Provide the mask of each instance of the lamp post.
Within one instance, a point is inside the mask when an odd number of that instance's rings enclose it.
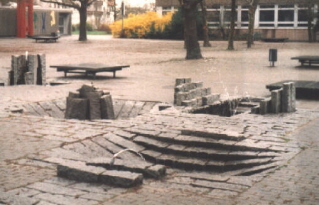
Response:
[[[124,37],[124,20],[125,10],[124,1],[121,2],[121,7],[122,21],[122,37]]]

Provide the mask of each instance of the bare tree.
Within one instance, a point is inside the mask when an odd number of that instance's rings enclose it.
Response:
[[[202,0],[179,0],[180,3],[184,12],[184,21],[185,31],[184,35],[185,37],[185,43],[187,51],[186,59],[197,59],[202,58],[200,47],[198,42],[197,29],[196,16],[197,8],[198,4],[202,2]]]
[[[98,0],[65,0],[61,1],[57,0],[40,0],[40,1],[48,3],[51,3],[59,5],[73,8],[79,11],[80,18],[79,37],[79,41],[86,41],[87,39],[86,25],[87,19],[87,8],[91,5]]]
[[[231,0],[231,15],[230,30],[228,42],[228,50],[234,50],[234,38],[235,26],[236,10],[236,0]]]
[[[206,0],[204,0],[199,4],[201,5],[202,13],[203,29],[203,42],[204,40],[203,45],[205,47],[211,47],[211,45],[209,41],[209,32],[207,18],[207,9]]]
[[[254,44],[254,39],[253,37],[254,33],[255,15],[256,9],[259,2],[259,0],[246,0],[249,4],[249,8],[248,12],[249,20],[248,30],[247,41],[247,48],[251,48],[252,44]]]

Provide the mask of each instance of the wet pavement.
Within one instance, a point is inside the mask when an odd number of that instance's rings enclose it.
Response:
[[[76,62],[80,61],[100,63],[111,59],[115,63],[131,64],[131,69],[118,72],[118,78],[101,74],[95,80],[76,75],[65,78],[53,69],[47,72],[48,81],[69,81],[70,84],[55,86],[26,86],[0,87],[0,128],[1,132],[0,145],[0,204],[177,204],[318,204],[319,182],[318,140],[319,122],[319,105],[317,101],[309,100],[298,100],[296,113],[257,115],[246,113],[225,117],[210,115],[182,113],[179,109],[171,108],[161,111],[153,103],[153,109],[134,118],[127,119],[90,121],[66,120],[49,114],[45,115],[28,113],[26,104],[35,104],[45,111],[47,103],[63,101],[69,92],[77,89],[84,83],[92,83],[98,87],[110,91],[114,98],[120,100],[164,102],[173,103],[175,77],[190,77],[195,81],[203,81],[206,87],[212,87],[212,91],[227,96],[241,95],[246,97],[265,96],[269,95],[266,84],[288,79],[303,80],[317,80],[319,75],[315,68],[300,68],[289,58],[295,55],[312,53],[318,50],[318,44],[298,43],[288,43],[270,44],[258,42],[252,50],[245,49],[244,42],[237,42],[237,51],[226,51],[226,42],[213,42],[213,48],[203,48],[203,54],[207,59],[188,61],[183,60],[185,51],[177,41],[127,40],[96,37],[85,43],[77,42],[75,37],[64,37],[56,43],[45,44],[35,43],[29,39],[0,39],[0,62],[1,71],[0,80],[7,81],[6,67],[10,67],[10,55],[21,54],[26,50],[37,53],[42,52],[47,54],[47,68],[51,64]],[[132,147],[142,153],[150,162],[165,164],[167,169],[167,176],[160,179],[144,179],[143,184],[137,187],[128,189],[104,184],[89,183],[57,177],[57,165],[60,160],[83,161],[100,157],[111,157],[115,153],[123,149]],[[275,47],[279,49],[279,61],[274,68],[268,67],[267,57],[268,49]],[[135,161],[136,156],[128,153],[123,155],[123,159]],[[218,134],[218,139],[206,139],[209,133]],[[22,107],[25,112],[21,113],[11,112]],[[55,113],[48,108],[46,113]]]

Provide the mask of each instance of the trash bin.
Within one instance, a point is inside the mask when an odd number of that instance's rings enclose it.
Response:
[[[269,61],[271,62],[271,66],[274,66],[274,62],[278,61],[277,60],[277,49],[269,49]]]

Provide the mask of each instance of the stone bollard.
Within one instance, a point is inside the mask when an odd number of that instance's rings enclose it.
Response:
[[[288,82],[290,83],[285,83],[283,84],[282,101],[282,112],[292,112],[296,111],[296,93],[295,84],[292,82]]]
[[[278,89],[280,90],[275,90],[271,91],[271,111],[272,113],[276,113],[277,114],[281,112],[281,101],[282,89]]]
[[[11,59],[11,72],[10,70],[8,74],[9,76],[9,80],[8,85],[33,84],[31,85],[45,85],[46,83],[46,59],[44,54],[39,54],[35,55],[27,55],[29,56],[24,55],[16,56],[18,55],[13,55]]]

